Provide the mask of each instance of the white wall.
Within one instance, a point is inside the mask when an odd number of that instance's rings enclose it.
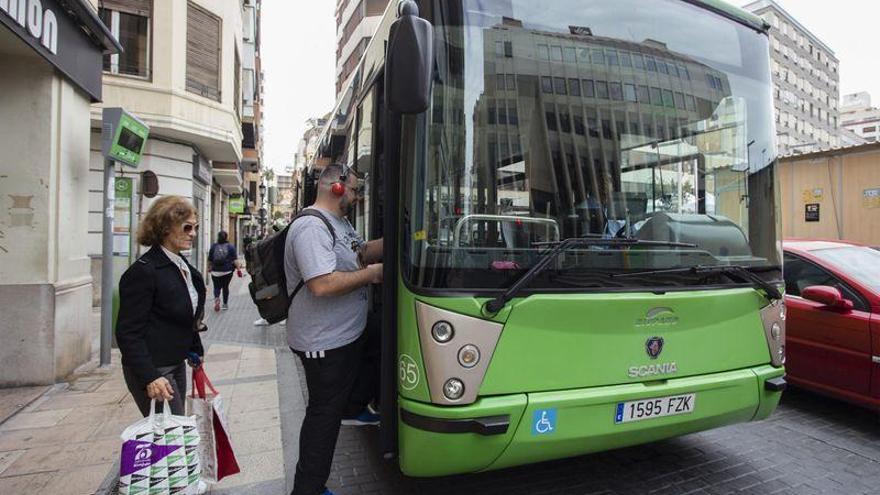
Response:
[[[50,383],[65,376],[89,358],[92,338],[91,317],[91,281],[85,234],[88,222],[89,98],[59,76],[47,63],[38,58],[0,55],[0,148],[3,152],[0,156],[0,247],[0,307],[5,308],[0,327],[0,386]]]

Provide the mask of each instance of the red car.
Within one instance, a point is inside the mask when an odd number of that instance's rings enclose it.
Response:
[[[784,243],[784,270],[787,316],[786,324],[787,380],[795,385],[880,411],[880,251],[861,245],[841,241],[789,240]]]

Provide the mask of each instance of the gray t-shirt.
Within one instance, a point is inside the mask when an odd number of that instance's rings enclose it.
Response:
[[[311,207],[321,213],[333,225],[336,235],[336,243],[321,218],[308,216],[297,219],[288,231],[285,247],[284,264],[288,293],[292,293],[303,277],[307,283],[311,279],[337,271],[348,272],[360,269],[357,250],[365,243],[347,219],[338,217],[326,210]],[[331,350],[355,341],[365,328],[367,315],[367,288],[363,287],[341,296],[317,298],[305,284],[294,298],[290,306],[286,325],[288,345],[294,349],[303,352]]]

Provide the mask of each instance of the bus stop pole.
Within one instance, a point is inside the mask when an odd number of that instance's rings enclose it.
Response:
[[[104,163],[103,219],[102,236],[101,324],[100,345],[100,366],[110,365],[111,356],[113,291],[113,229],[115,194],[115,164],[113,160],[105,158]]]

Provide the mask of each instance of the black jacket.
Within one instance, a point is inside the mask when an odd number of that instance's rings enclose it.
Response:
[[[194,316],[186,283],[177,266],[170,260],[159,246],[154,246],[125,271],[119,285],[120,304],[116,326],[116,338],[122,357],[122,364],[132,368],[145,383],[149,383],[160,377],[157,367],[177,365],[185,361],[187,352],[193,351],[202,356],[204,352],[196,326],[200,323],[204,313],[206,290],[202,275],[187,262],[198,297],[198,305]]]

